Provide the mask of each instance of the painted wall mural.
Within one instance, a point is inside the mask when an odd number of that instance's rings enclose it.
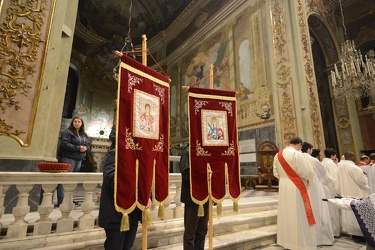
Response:
[[[223,29],[204,42],[201,47],[199,47],[196,53],[192,53],[184,58],[181,69],[182,78],[181,85],[190,86],[196,86],[204,88],[209,88],[210,84],[210,65],[214,65],[214,89],[227,89],[225,84],[229,85],[230,73],[228,46],[228,42]],[[182,138],[188,138],[188,124],[186,91],[181,91],[181,133]]]
[[[188,55],[183,57],[182,60],[171,66],[169,75],[172,79],[172,83],[180,83],[181,86],[190,86],[192,85],[204,88],[209,88],[209,80],[210,65],[214,64],[214,89],[228,89],[226,84],[238,92],[237,112],[238,112],[237,120],[238,127],[245,127],[254,125],[265,122],[259,117],[265,110],[269,110],[273,108],[270,77],[268,64],[270,55],[266,43],[269,35],[262,26],[266,17],[262,16],[262,11],[251,5],[238,15],[228,20],[226,24],[212,35],[208,34],[206,39],[197,48],[192,47]],[[171,100],[175,99],[174,94],[179,96],[180,104],[180,108],[179,112],[174,111],[172,116],[180,114],[181,124],[180,133],[175,136],[183,139],[188,137],[188,123],[186,90],[180,90],[180,92],[171,92]],[[274,120],[273,111],[268,121],[273,122]]]

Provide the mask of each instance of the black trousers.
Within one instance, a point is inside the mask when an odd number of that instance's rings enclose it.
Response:
[[[208,202],[204,206],[204,216],[202,217],[197,216],[198,214],[198,210],[199,206],[194,203],[185,203],[184,216],[184,227],[185,229],[183,239],[183,250],[204,250],[205,238],[207,234],[208,228]]]
[[[130,230],[122,232],[121,233],[120,228],[105,228],[106,235],[106,239],[104,243],[104,246],[105,250],[131,250],[133,246],[136,237],[138,226],[139,218],[142,214],[142,211],[137,208],[133,211],[129,215]]]

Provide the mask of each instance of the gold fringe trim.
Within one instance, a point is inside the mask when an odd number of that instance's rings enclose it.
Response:
[[[216,204],[217,208],[217,215],[220,216],[222,215],[222,202],[219,202]]]
[[[199,204],[198,212],[198,216],[201,217],[205,216],[204,215],[204,209],[203,204]]]
[[[127,213],[123,213],[122,219],[121,221],[120,230],[121,232],[128,231],[130,229],[129,218]]]
[[[164,205],[162,203],[159,205],[158,214],[159,219],[160,218],[164,218]]]
[[[233,211],[236,213],[238,213],[238,201],[234,201],[233,206]]]
[[[145,223],[148,225],[152,223],[152,218],[151,213],[149,209],[147,209],[143,212],[145,212]]]

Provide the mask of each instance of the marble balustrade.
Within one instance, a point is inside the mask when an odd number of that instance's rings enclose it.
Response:
[[[102,173],[55,173],[33,172],[0,172],[0,230],[3,235],[5,231],[5,238],[18,238],[35,235],[44,235],[54,233],[60,233],[71,232],[75,230],[89,230],[96,228],[97,211],[94,213],[98,208],[94,201],[97,196],[95,192],[102,183]],[[182,218],[183,214],[183,208],[180,201],[181,177],[180,173],[170,173],[169,178],[169,184],[170,190],[169,201],[164,204],[164,219]],[[36,213],[39,219],[31,223],[24,219],[30,212],[30,207],[28,203],[29,192],[35,185],[41,185],[43,192],[43,197],[39,205]],[[7,189],[14,184],[18,192],[18,199],[17,203],[12,209],[13,222],[3,225],[4,210],[4,199]],[[78,185],[82,185],[84,189],[84,196],[83,201],[77,209],[81,209],[81,214],[77,220],[70,216],[74,207],[73,199],[75,192],[74,192]],[[63,184],[65,191],[64,199],[59,208],[54,208],[53,199],[53,194],[57,184]],[[54,221],[51,218],[51,213],[57,209],[61,212],[61,216]],[[158,207],[152,206],[151,211],[154,220],[157,220]],[[171,161],[178,161],[180,157],[171,157]],[[7,213],[7,218],[11,215]],[[29,232],[31,227],[32,233]]]

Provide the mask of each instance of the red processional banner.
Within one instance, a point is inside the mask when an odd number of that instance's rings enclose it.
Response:
[[[117,210],[125,215],[128,214],[138,207],[143,211],[148,202],[151,192],[154,186],[153,201],[160,206],[168,199],[169,191],[168,177],[169,173],[169,78],[159,73],[124,55],[121,59],[119,78],[117,106],[117,129],[116,152],[115,193],[115,206]]]
[[[220,205],[225,198],[227,185],[228,187],[229,195],[236,205],[240,196],[241,189],[240,182],[240,172],[238,146],[238,139],[236,119],[236,92],[230,91],[190,87],[188,95],[189,119],[190,167],[191,193],[191,197],[196,204],[203,205],[210,198]]]

